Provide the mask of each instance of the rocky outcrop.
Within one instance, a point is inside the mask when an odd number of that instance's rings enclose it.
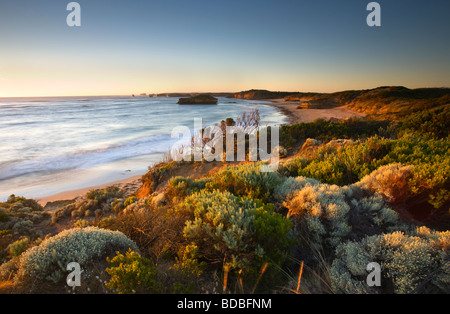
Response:
[[[218,103],[218,99],[210,95],[198,95],[193,97],[185,98],[180,98],[178,102],[178,104],[183,105],[215,105]]]

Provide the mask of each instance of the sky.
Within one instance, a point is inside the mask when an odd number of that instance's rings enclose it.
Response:
[[[69,27],[66,22],[68,0],[0,0],[0,97],[120,95],[175,92],[234,92],[251,89],[328,92],[353,89],[366,89],[390,85],[412,87],[450,87],[450,0],[419,1],[413,0],[377,1],[381,6],[381,27],[369,27],[366,22],[368,0],[276,0],[116,0],[79,0],[81,11],[81,27]]]

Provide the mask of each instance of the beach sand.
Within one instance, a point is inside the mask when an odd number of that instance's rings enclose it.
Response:
[[[135,191],[141,186],[141,175],[138,175],[117,181],[105,183],[100,185],[93,186],[75,190],[67,191],[56,194],[46,197],[36,199],[37,202],[43,206],[47,206],[47,203],[64,201],[68,200],[72,200],[82,196],[91,190],[105,188],[111,186],[117,186],[125,191],[125,196],[132,194]]]
[[[319,118],[323,119],[328,120],[332,118],[341,119],[346,119],[352,117],[364,117],[365,115],[347,108],[346,106],[337,107],[326,109],[296,109],[301,104],[298,102],[288,102],[283,99],[271,99],[272,105],[280,109],[283,113],[287,115],[289,124],[306,123],[311,122]]]

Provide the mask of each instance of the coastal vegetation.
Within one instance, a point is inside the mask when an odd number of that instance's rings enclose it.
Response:
[[[142,178],[142,186],[133,196],[115,187],[91,191],[80,198],[49,213],[35,201],[12,195],[7,202],[0,204],[0,292],[27,292],[60,293],[68,290],[65,280],[67,263],[77,261],[83,267],[82,286],[70,291],[85,293],[450,293],[450,182],[449,89],[425,89],[411,90],[399,87],[384,87],[368,91],[353,91],[331,94],[304,93],[288,96],[290,100],[332,98],[335,105],[346,105],[356,110],[367,113],[367,117],[315,122],[281,126],[279,142],[286,152],[276,172],[261,172],[261,164],[246,161],[229,163],[199,161],[179,162],[168,160],[152,167]],[[369,287],[366,283],[367,266],[374,262],[381,264],[382,286]],[[270,97],[279,95],[253,92],[248,97]],[[223,121],[223,126],[232,125],[240,120],[234,117]]]

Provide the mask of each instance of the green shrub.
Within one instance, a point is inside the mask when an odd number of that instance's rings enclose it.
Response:
[[[187,277],[191,276],[198,277],[202,274],[203,271],[206,266],[206,262],[200,262],[198,259],[198,246],[194,244],[191,244],[184,247],[178,252],[178,256],[174,265],[173,268],[174,269],[182,274]]]
[[[450,106],[447,104],[442,106],[428,110],[422,110],[413,113],[401,120],[399,128],[401,131],[415,132],[437,138],[444,138],[448,137],[450,128]]]
[[[163,292],[163,287],[157,279],[157,271],[155,265],[148,259],[142,257],[131,249],[123,255],[119,251],[113,259],[107,258],[110,267],[105,270],[111,276],[110,280],[106,283],[106,287],[120,294],[134,294],[147,293],[154,294]]]
[[[367,237],[358,242],[349,242],[341,244],[336,251],[337,258],[333,261],[331,270],[333,287],[337,292],[346,293],[410,293],[416,289],[418,293],[448,293],[450,285],[450,266],[448,262],[448,258],[450,251],[450,232],[436,232],[422,226],[409,235],[402,232],[397,232]],[[366,283],[366,278],[369,273],[365,270],[370,262],[376,262],[382,266],[382,278],[381,287],[369,287]]]
[[[210,191],[217,190],[230,192],[238,196],[244,196],[255,199],[260,199],[264,201],[268,201],[271,199],[274,189],[282,182],[282,178],[280,174],[275,172],[261,172],[261,163],[254,163],[246,165],[229,167],[220,170],[214,175],[212,181],[206,184],[206,190]]]
[[[23,238],[23,239],[15,241],[9,245],[9,251],[11,256],[15,257],[21,255],[28,247],[30,242],[29,238]]]
[[[89,191],[84,197],[77,201],[68,205],[61,209],[53,213],[52,221],[57,222],[62,219],[67,218],[71,218],[76,219],[84,217],[94,217],[101,218],[102,215],[107,215],[112,211],[119,213],[125,208],[123,198],[124,192],[114,185],[106,188]]]
[[[211,182],[213,178],[204,178],[197,180],[190,178],[186,178],[179,176],[173,177],[169,180],[168,185],[168,189],[166,193],[166,197],[170,199],[177,198],[183,198],[194,193],[204,189],[207,183]]]
[[[134,196],[130,196],[132,197],[127,198],[124,203],[124,207],[128,207],[127,206],[132,204],[136,202],[137,200],[138,199]]]
[[[74,223],[74,227],[79,228],[85,228],[89,226],[90,225],[89,221],[85,220],[78,220]]]
[[[33,222],[29,220],[23,219],[25,220],[21,220],[14,224],[13,228],[12,226],[12,231],[17,234],[30,234],[31,230],[33,227]]]
[[[227,268],[247,272],[251,272],[259,268],[263,262],[268,261],[276,263],[281,263],[289,245],[288,234],[291,228],[291,223],[285,218],[273,212],[273,205],[265,205],[260,201],[255,201],[248,198],[239,198],[228,192],[213,191],[213,192],[202,191],[187,198],[183,205],[186,211],[191,213],[191,219],[187,221],[184,230],[184,236],[189,243],[194,243],[198,248],[199,257],[205,260],[222,264]]]
[[[111,206],[112,210],[116,213],[120,213],[125,207],[125,203],[124,199],[120,198],[119,198],[111,202]]]
[[[8,221],[8,216],[6,212],[2,210],[0,210],[0,222],[4,222]]]
[[[43,211],[43,207],[34,200],[30,199],[26,199],[23,197],[18,197],[11,195],[6,203],[0,203],[0,230],[12,230],[15,234],[32,236],[37,232],[33,228],[34,224],[43,221],[45,218],[50,216],[50,214]]]
[[[103,203],[107,201],[108,200],[113,199],[122,198],[124,193],[119,187],[114,186],[110,186],[103,189],[92,190],[87,193],[86,195],[87,199],[98,201],[99,203]]]
[[[295,157],[288,161],[281,164],[278,170],[278,172],[284,176],[298,176],[299,170],[304,168],[309,164],[309,160],[306,157],[302,156],[298,156],[300,157]]]
[[[137,250],[136,244],[120,232],[116,232],[90,227],[80,229],[77,228],[63,231],[53,237],[45,239],[41,244],[30,249],[22,254],[17,278],[20,280],[32,279],[37,280],[48,280],[57,283],[63,278],[68,264],[72,262],[77,262],[83,267],[87,267],[89,263],[94,263],[105,259],[105,257],[116,251],[125,251],[129,249]]]
[[[387,121],[380,121],[365,119],[352,118],[347,120],[336,122],[330,121],[326,121],[322,119],[318,119],[313,122],[282,126],[280,133],[280,145],[288,147],[292,147],[297,141],[309,138],[313,138],[323,141],[329,141],[335,139],[361,139],[376,135],[383,129],[388,129],[391,123]]]

